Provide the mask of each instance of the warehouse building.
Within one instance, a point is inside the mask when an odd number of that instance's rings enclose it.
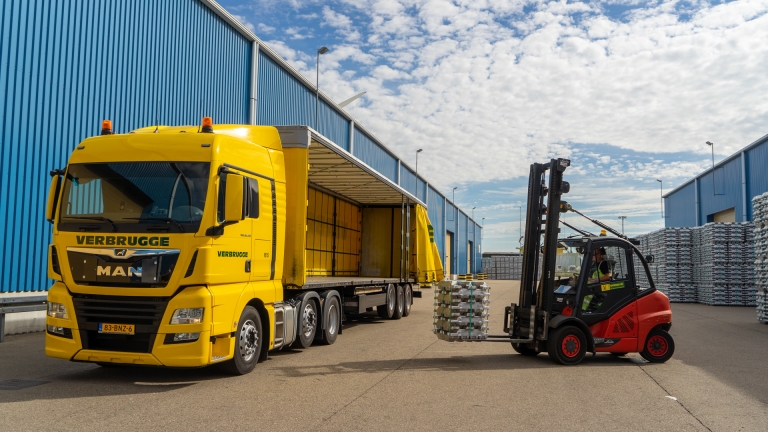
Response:
[[[43,220],[50,170],[65,167],[69,153],[84,138],[99,134],[102,119],[111,119],[118,134],[156,123],[170,125],[198,124],[203,115],[212,116],[215,122],[268,125],[305,125],[311,127],[313,136],[333,144],[398,186],[411,201],[426,205],[435,233],[435,241],[444,258],[447,271],[454,274],[477,273],[480,267],[481,227],[321,91],[317,113],[314,86],[213,0],[111,0],[7,0],[2,9],[0,52],[0,134],[2,138],[0,184],[0,293],[47,290],[47,250],[52,228]]]
[[[709,169],[664,195],[665,227],[692,227],[701,226],[709,222],[745,222],[753,220],[752,198],[768,191],[768,134],[718,163]]]

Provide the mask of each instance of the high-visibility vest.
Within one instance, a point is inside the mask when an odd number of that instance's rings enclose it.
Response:
[[[606,275],[606,273],[603,273],[600,269],[600,265],[602,262],[606,262],[610,270],[610,265],[607,261],[601,261],[600,263],[596,263],[598,268],[592,273],[591,278],[600,280],[599,279]],[[586,311],[590,304],[594,296],[594,295],[590,294],[585,296],[582,303],[582,311]]]

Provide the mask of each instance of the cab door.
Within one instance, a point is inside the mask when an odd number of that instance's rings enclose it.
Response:
[[[582,278],[581,296],[576,303],[577,314],[586,324],[591,326],[607,319],[620,310],[636,300],[636,286],[633,274],[628,263],[631,263],[631,250],[621,242],[603,241],[591,242],[591,246],[582,268],[585,273]],[[611,275],[609,280],[598,282],[590,282],[589,279],[593,274],[595,259],[595,250],[603,247],[606,253],[603,258],[608,264]],[[628,318],[637,321],[637,313]],[[636,324],[630,327],[637,329]]]
[[[274,260],[273,255],[274,251],[275,231],[273,181],[259,177],[248,177],[248,219],[252,221],[252,230],[251,234],[252,240],[251,281],[267,281],[273,278],[274,270],[273,266]]]

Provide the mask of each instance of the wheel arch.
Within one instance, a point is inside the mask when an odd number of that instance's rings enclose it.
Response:
[[[572,325],[583,331],[587,341],[587,352],[595,352],[595,343],[589,326],[581,320],[577,318],[564,315],[559,315],[548,321],[548,326],[550,331],[568,325]]]
[[[260,319],[262,327],[262,332],[265,333],[265,339],[270,342],[262,345],[263,349],[269,350],[274,343],[272,336],[272,329],[270,323],[270,316],[269,312],[263,302],[259,298],[254,298],[249,301],[245,306],[250,306],[255,308],[259,314]]]

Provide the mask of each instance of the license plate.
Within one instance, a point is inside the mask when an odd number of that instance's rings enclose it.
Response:
[[[98,330],[99,333],[122,334],[131,335],[135,335],[135,325],[127,324],[119,324],[99,323]]]

